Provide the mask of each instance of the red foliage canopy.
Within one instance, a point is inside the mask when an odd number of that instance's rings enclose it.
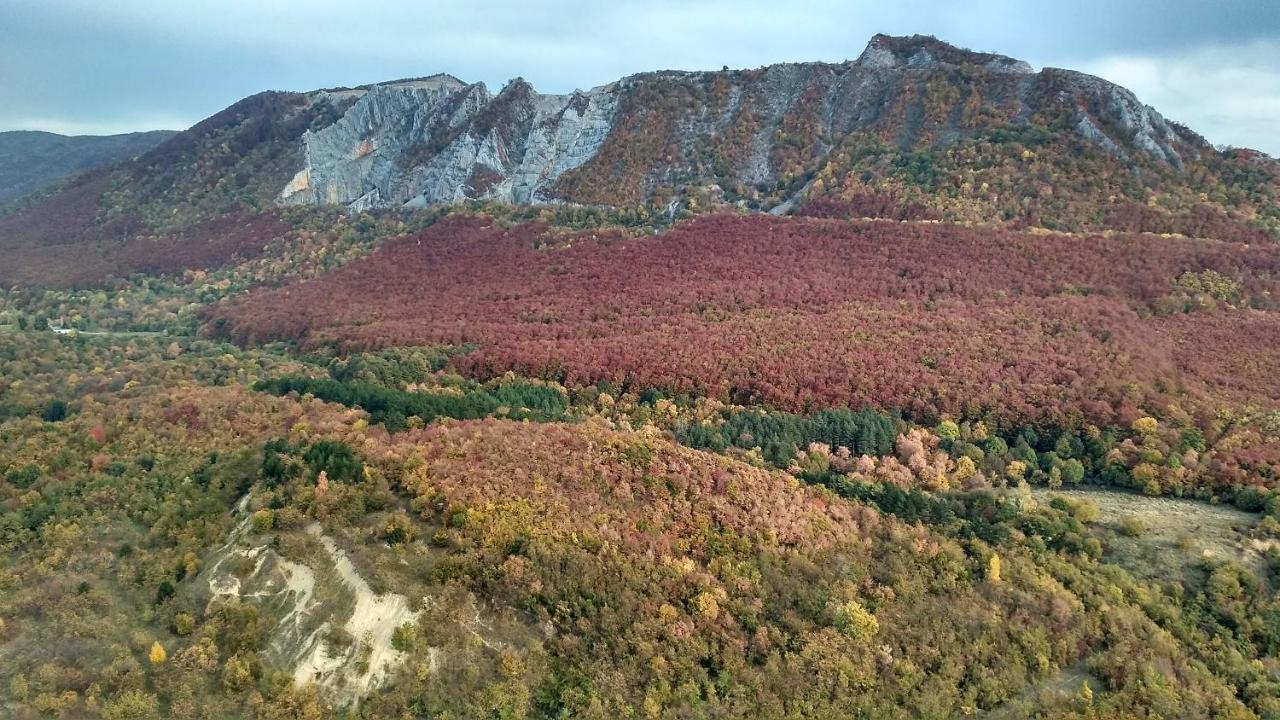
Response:
[[[108,218],[100,208],[100,199],[110,186],[110,177],[102,171],[77,178],[75,190],[58,194],[12,214],[0,217],[0,249],[5,261],[0,263],[0,284],[45,285],[58,287],[90,285],[136,273],[160,274],[218,267],[238,258],[256,257],[273,238],[286,234],[290,227],[274,214],[230,214],[207,220],[175,232],[156,234],[136,215],[128,213]]]
[[[1179,397],[1274,404],[1280,396],[1280,323],[1276,314],[1239,308],[1155,317],[1150,303],[1171,293],[1180,274],[1211,269],[1240,283],[1243,296],[1267,301],[1280,274],[1280,248],[1146,235],[1098,236],[1047,235],[927,223],[708,216],[650,238],[555,233],[536,223],[503,229],[478,219],[451,218],[318,280],[253,293],[211,311],[212,328],[243,343],[289,338],[312,346],[334,342],[351,350],[387,345],[476,343],[480,348],[455,360],[459,369],[482,378],[513,370],[579,385],[604,380],[626,388],[661,387],[797,409],[836,405],[900,408],[919,417],[950,413],[1012,424],[1030,421],[1060,424],[1124,422]]]

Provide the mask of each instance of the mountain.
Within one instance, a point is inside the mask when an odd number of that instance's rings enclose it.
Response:
[[[520,78],[493,94],[483,83],[467,83],[448,75],[247,100],[194,131],[189,141],[207,152],[224,136],[255,153],[226,160],[233,187],[265,176],[252,155],[280,156],[282,166],[270,166],[271,185],[248,193],[255,203],[289,205],[337,204],[358,211],[484,199],[512,203],[581,203],[667,211],[735,207],[783,213],[813,197],[839,198],[866,186],[924,199],[948,218],[976,221],[1019,220],[1067,229],[1104,225],[1123,200],[1180,214],[1206,201],[1227,214],[1275,231],[1280,219],[1262,209],[1275,206],[1278,171],[1273,160],[1248,151],[1219,152],[1192,131],[1166,119],[1121,86],[1082,73],[1048,68],[1035,72],[1028,64],[1008,57],[962,50],[930,37],[879,37],[853,62],[779,64],[755,70],[645,73],[568,95],[544,95]],[[144,165],[150,175],[175,157],[162,153]]]
[[[47,187],[71,174],[119,162],[145,153],[175,133],[171,131],[154,131],[105,136],[69,136],[37,131],[0,131],[0,205]]]
[[[1167,119],[1120,86],[1077,72],[1048,68],[1037,71],[1014,58],[959,49],[931,37],[877,35],[855,61],[783,64],[752,70],[646,73],[568,95],[543,95],[519,78],[497,92],[445,75],[305,93],[267,92],[245,99],[138,157],[71,186],[2,226],[10,248],[125,241],[140,235],[168,234],[217,217],[299,206],[339,206],[351,212],[428,206],[469,201],[626,207],[644,222],[720,208],[843,217],[901,213],[901,208],[919,206],[916,215],[953,221],[1068,230],[1111,229],[1262,239],[1280,234],[1280,164],[1261,153],[1240,149],[1217,150],[1193,131]],[[41,280],[19,272],[2,280]]]
[[[486,198],[519,203],[565,201],[616,205],[658,202],[706,193],[719,200],[738,198],[767,210],[793,199],[801,186],[850,147],[852,138],[882,144],[882,152],[936,150],[979,138],[997,129],[1039,122],[1120,161],[1180,172],[1215,153],[1200,137],[1166,120],[1122,88],[1089,76],[1052,69],[1034,73],[1028,64],[1007,57],[962,51],[930,38],[875,37],[857,61],[776,65],[751,71],[645,73],[584,92],[543,96],[519,78],[494,95],[484,86],[442,76],[311,95],[311,101],[350,105],[333,125],[303,135],[304,165],[279,197],[282,203],[340,203],[357,210]]]

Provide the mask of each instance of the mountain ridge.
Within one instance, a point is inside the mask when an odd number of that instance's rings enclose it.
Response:
[[[804,105],[822,100],[821,132],[830,135],[846,135],[876,125],[880,114],[875,104],[888,105],[899,87],[878,77],[977,68],[977,72],[1013,78],[1016,105],[1012,120],[1024,120],[1044,107],[1027,102],[1027,95],[1043,86],[1058,90],[1059,100],[1080,106],[1074,125],[1079,136],[1126,162],[1135,150],[1181,169],[1184,156],[1213,151],[1201,137],[1167,120],[1128,91],[1099,78],[1049,67],[1036,73],[1029,64],[1003,55],[965,51],[928,36],[897,38],[877,34],[858,59],[839,63],[782,63],[751,70],[644,72],[588,90],[562,94],[540,94],[519,77],[494,95],[485,85],[438,74],[421,80],[377,83],[343,93],[355,101],[332,126],[302,136],[306,162],[278,198],[282,204],[346,204],[354,212],[375,207],[414,206],[481,198],[512,202],[583,201],[594,204],[617,204],[560,178],[595,160],[614,131],[634,118],[625,104],[654,85],[676,84],[676,91],[697,92],[695,85],[725,85],[730,98],[693,98],[693,114],[720,113],[719,118],[701,126],[676,117],[677,134],[714,143],[746,114],[767,120],[751,140],[754,148],[775,143],[760,132],[776,132],[789,114],[805,113]],[[657,168],[689,184],[704,184],[721,174],[735,184],[775,182],[790,170],[756,152],[745,164],[710,173],[690,157]],[[520,116],[507,118],[514,129],[525,121],[526,134],[495,138],[467,122],[468,118],[505,101]],[[622,178],[627,201],[648,200],[663,193],[657,178]],[[946,147],[981,127],[971,123],[932,144]],[[409,105],[395,94],[424,90],[435,94],[408,99]],[[1097,114],[1084,113],[1084,102],[1110,105]],[[406,149],[417,163],[396,170]],[[910,123],[900,145],[914,145]],[[503,178],[495,183],[475,182],[491,174]],[[532,166],[524,160],[532,147],[535,159]],[[448,78],[427,88],[420,83]],[[424,141],[429,152],[414,152]],[[512,100],[513,90],[525,96]],[[774,206],[788,198],[774,197]]]
[[[928,217],[945,221],[1077,232],[1107,230],[1181,233],[1244,241],[1280,237],[1280,164],[1255,150],[1215,149],[1197,133],[1166,118],[1120,85],[1076,71],[1033,67],[1008,56],[964,50],[932,37],[876,35],[856,60],[779,64],[744,70],[645,72],[572,93],[542,94],[520,77],[496,91],[443,73],[368,85],[301,92],[268,91],[247,97],[139,156],[62,187],[24,210],[0,218],[1,246],[22,249],[42,271],[33,275],[16,267],[0,281],[57,279],[64,259],[47,263],[41,248],[85,246],[149,236],[176,236],[218,218],[282,212],[298,207],[338,207],[349,213],[427,208],[469,202],[618,209],[638,223],[662,223],[708,211],[799,213],[831,217],[902,216]]]
[[[72,174],[115,163],[146,152],[176,133],[168,130],[145,131],[111,135],[68,135],[36,130],[0,131],[0,206],[50,186]]]

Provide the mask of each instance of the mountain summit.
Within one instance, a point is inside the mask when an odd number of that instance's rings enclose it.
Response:
[[[1081,144],[1080,150],[1108,156],[1123,164],[1180,170],[1214,152],[1199,136],[1169,122],[1119,86],[1085,75],[1049,69],[1036,73],[1027,63],[1003,56],[965,51],[930,37],[876,36],[854,62],[785,64],[745,71],[645,73],[587,91],[563,95],[543,95],[519,78],[494,95],[482,84],[467,84],[447,76],[312,93],[306,102],[331,104],[340,116],[331,125],[302,134],[302,165],[277,198],[283,204],[346,204],[352,211],[481,199],[518,203],[566,201],[608,205],[680,202],[692,195],[705,202],[731,201],[765,209],[789,206],[797,192],[852,145],[876,141],[892,152],[942,151],[1001,129],[1034,125],[1059,131]]]
[[[1035,71],[1028,62],[997,54],[982,53],[961,49],[930,36],[918,35],[899,37],[877,34],[869,42],[858,62],[861,66],[887,68],[909,67],[922,68],[936,68],[939,64],[962,65],[980,65],[991,72],[1006,72],[1020,74],[1030,74]]]

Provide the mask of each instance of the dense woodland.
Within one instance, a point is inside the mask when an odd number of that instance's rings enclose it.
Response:
[[[248,492],[256,533],[288,556],[306,557],[300,526],[317,520],[355,553],[374,584],[435,598],[416,626],[397,637],[405,661],[388,688],[343,711],[354,717],[830,716],[943,717],[995,708],[1060,717],[1128,717],[1129,713],[1247,717],[1275,712],[1274,650],[1280,646],[1280,614],[1268,576],[1238,562],[1190,559],[1188,584],[1147,585],[1108,563],[1089,506],[1070,502],[1043,505],[973,485],[974,465],[960,449],[977,438],[972,427],[911,428],[901,419],[867,411],[775,416],[714,403],[555,389],[567,423],[441,420],[391,435],[356,412],[296,393],[328,386],[296,384],[282,399],[246,388],[256,378],[300,377],[393,393],[475,394],[463,379],[438,372],[441,356],[414,350],[299,362],[192,340],[76,338],[14,332],[6,336],[4,397],[15,413],[0,426],[4,595],[0,601],[7,711],[14,716],[321,718],[341,709],[321,691],[294,688],[266,658],[279,610],[249,601],[201,599],[207,553],[231,532],[230,504]],[[695,425],[808,445],[791,460],[728,447],[731,457],[675,445]],[[535,406],[551,397],[509,377],[485,392]],[[1062,693],[1037,690],[1068,668],[1088,679]],[[463,612],[471,606],[486,620],[474,627]],[[1279,518],[1280,502],[1257,496]]]
[[[312,348],[439,344],[473,346],[450,362],[465,374],[488,380],[510,370],[575,386],[598,385],[616,392],[660,391],[796,412],[869,406],[931,425],[945,418],[982,424],[1012,444],[1025,425],[1055,439],[1062,432],[1083,438],[1117,426],[1127,436],[1134,421],[1149,415],[1161,422],[1160,459],[1144,468],[1137,483],[1175,492],[1220,492],[1243,483],[1276,484],[1280,457],[1274,426],[1280,361],[1275,302],[1276,246],[1140,234],[1086,236],[1007,232],[925,223],[805,221],[721,216],[691,221],[652,238],[630,238],[618,232],[559,232],[537,224],[498,225],[483,219],[450,218],[319,280],[249,294],[209,310],[210,329],[245,343],[286,338]],[[1208,439],[1195,458],[1169,459],[1170,448],[1184,454],[1180,436],[1189,432]],[[1106,451],[1099,453],[1090,476],[1101,475]]]
[[[294,228],[252,257],[176,275],[138,275],[97,288],[27,287],[6,292],[0,305],[0,588],[3,710],[16,718],[639,717],[939,717],[991,713],[991,717],[1266,717],[1280,711],[1280,611],[1275,594],[1280,512],[1274,308],[1276,245],[1134,232],[1077,235],[937,224],[884,196],[795,218],[711,216],[650,229],[636,213],[478,207],[416,216],[281,215]],[[293,678],[287,600],[209,594],[231,571],[240,583],[259,582],[253,563],[225,566],[225,547],[270,548],[273,568],[323,557],[315,531],[344,550],[375,592],[409,597],[417,613],[384,646],[331,628],[323,647],[354,648],[355,660],[392,653],[385,684],[361,697]],[[1227,554],[1191,527],[1170,544],[1145,536],[1152,517],[1103,522],[1088,500],[1035,501],[1027,489],[1099,487],[1233,505],[1243,513]],[[1157,552],[1164,574],[1127,558]],[[353,612],[331,598],[314,612]]]

